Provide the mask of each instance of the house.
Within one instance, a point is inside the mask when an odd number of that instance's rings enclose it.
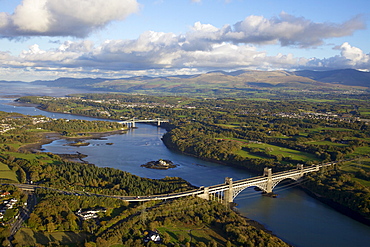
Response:
[[[161,242],[161,238],[157,230],[153,231],[148,230],[144,232],[144,240],[143,238],[144,243],[149,243],[147,242],[152,241],[156,243],[160,243]]]
[[[10,192],[3,192],[0,196],[3,197],[11,195]]]
[[[98,213],[101,212],[106,212],[106,209],[102,208],[102,209],[93,210],[83,211],[80,209],[76,213],[76,215],[80,217],[83,220],[87,220],[95,218],[98,218]]]

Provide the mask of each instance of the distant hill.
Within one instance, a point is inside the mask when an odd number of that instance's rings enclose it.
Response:
[[[311,71],[307,70],[294,72],[296,75],[312,79],[318,81],[329,83],[333,83],[345,85],[349,86],[353,86],[370,87],[370,73],[351,69],[344,69],[340,70],[320,71]]]
[[[310,70],[290,72],[281,70],[275,71],[241,70],[229,72],[221,71],[215,71],[202,74],[159,77],[140,76],[136,77],[116,79],[110,79],[98,78],[94,79],[88,78],[83,79],[65,78],[61,78],[51,81],[36,81],[32,83],[53,86],[74,88],[84,88],[108,91],[125,92],[130,93],[134,92],[139,93],[157,92],[166,93],[200,93],[206,94],[211,91],[215,93],[235,91],[262,90],[300,90],[321,91],[359,89],[370,90],[370,73],[349,69],[342,70],[322,71],[308,71]]]
[[[59,78],[55,80],[50,80],[44,81],[46,80],[40,80],[32,82],[34,84],[44,85],[56,87],[68,87],[72,88],[79,87],[85,87],[94,85],[94,84],[109,80],[110,79],[94,78]]]

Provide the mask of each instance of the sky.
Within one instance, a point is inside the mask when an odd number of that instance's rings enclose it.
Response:
[[[231,71],[242,69],[256,70],[326,70],[350,68],[370,72],[370,0],[314,0],[308,1],[286,0],[118,0],[0,0],[0,80],[19,81],[50,80],[62,77],[88,78],[121,78],[135,76],[159,76],[195,74],[218,70]]]

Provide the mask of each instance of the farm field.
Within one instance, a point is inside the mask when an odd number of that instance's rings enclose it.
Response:
[[[0,164],[0,181],[5,182],[19,182],[16,175],[8,166],[9,165],[3,164],[1,161]]]
[[[355,174],[360,170],[362,170],[366,172],[370,172],[370,158],[366,158],[368,159],[360,159],[347,162],[346,162],[342,165],[340,169],[346,172],[353,173],[351,174]],[[356,177],[354,177],[351,179],[367,187],[370,187],[370,181]]]
[[[227,140],[237,141],[238,142],[242,143],[242,147],[247,147],[250,149],[255,149],[262,152],[269,153],[273,155],[281,155],[284,157],[290,157],[290,159],[298,161],[303,161],[301,162],[319,160],[312,154],[300,151],[282,147],[277,146],[264,143],[252,143],[247,140],[240,139],[234,138],[227,138]],[[257,158],[266,158],[249,152],[245,150],[241,150],[236,153],[242,156],[242,157]]]
[[[87,233],[65,232],[55,232],[51,233],[43,232],[36,232],[28,228],[22,228],[16,233],[15,238],[20,245],[21,246],[36,246],[36,243],[42,244],[48,246],[61,246],[59,245],[68,246],[75,246],[75,244],[80,242],[84,242],[87,237]]]
[[[227,240],[213,230],[209,228],[200,228],[195,226],[177,225],[178,226],[168,227],[161,227],[157,229],[162,233],[163,233],[165,232],[171,236],[171,240],[169,240],[173,243],[177,243],[176,242],[180,244],[184,242],[191,242],[192,240],[201,239],[213,240],[217,242],[219,243],[217,244],[225,245],[226,241]]]

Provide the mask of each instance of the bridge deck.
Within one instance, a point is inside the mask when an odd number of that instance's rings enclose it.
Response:
[[[183,192],[164,194],[155,195],[139,196],[130,196],[108,195],[97,194],[85,192],[77,191],[65,191],[57,189],[35,185],[23,184],[13,184],[21,189],[28,190],[34,190],[37,188],[43,188],[50,189],[64,193],[70,194],[74,194],[92,196],[102,196],[116,198],[132,202],[137,201],[164,200],[188,196],[192,196],[204,194],[207,189],[209,194],[220,193],[224,192],[230,189],[230,184],[220,184],[193,190]],[[320,170],[319,168],[333,165],[334,163],[325,163],[327,164],[318,165],[301,169],[295,169],[287,171],[275,173],[269,178],[272,180],[277,179],[283,179],[292,177],[299,174],[304,174]],[[267,176],[259,176],[257,177],[248,178],[235,181],[232,184],[233,189],[244,188],[258,185],[262,183],[266,183],[269,177]]]

